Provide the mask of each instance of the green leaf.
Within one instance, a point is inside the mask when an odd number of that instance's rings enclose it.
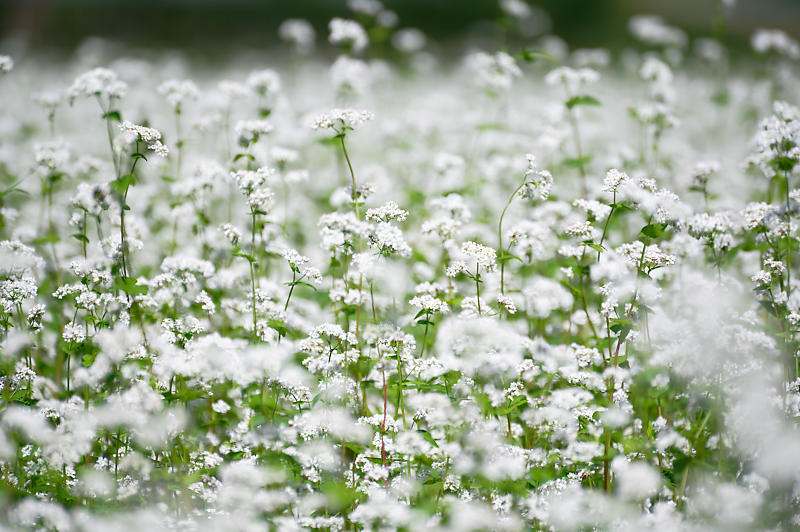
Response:
[[[146,161],[147,161],[147,159],[145,155],[141,153],[137,152],[131,154],[131,159],[142,159]]]
[[[109,184],[110,188],[116,192],[121,196],[123,196],[129,187],[135,184],[135,176],[132,174],[127,174],[113,181]]]
[[[505,252],[504,252],[499,256],[497,257],[497,261],[502,264],[503,263],[513,259],[518,260],[519,262],[524,264],[524,260],[519,257],[515,255]]]
[[[83,234],[79,233],[76,233],[71,235],[71,236],[79,241],[86,243],[89,243],[89,239]]]
[[[605,249],[604,247],[600,245],[590,241],[584,241],[583,243],[589,247],[600,253],[601,253],[606,250]]]
[[[427,430],[421,429],[417,429],[417,433],[419,433],[427,442],[431,443],[434,447],[438,448],[439,447],[435,440],[432,436]]]
[[[565,104],[568,109],[572,109],[573,107],[581,105],[586,106],[596,106],[601,105],[599,101],[595,98],[589,95],[575,95],[565,102]]]
[[[102,116],[103,119],[117,121],[115,122],[120,122],[122,121],[120,112],[115,110],[111,110],[111,111],[104,113]]]
[[[640,234],[641,235],[646,237],[655,239],[662,235],[666,228],[666,224],[657,223],[655,224],[649,224],[645,226],[641,229]]]
[[[555,63],[560,63],[560,61],[551,55],[545,52],[536,50],[530,50],[523,48],[518,54],[514,54],[526,62],[535,62],[536,60],[543,59]]]
[[[590,163],[592,159],[592,155],[587,155],[577,158],[570,158],[564,159],[563,164],[568,167],[572,167],[575,168],[579,167],[584,166]]]
[[[114,279],[115,287],[133,296],[147,293],[148,289],[146,286],[138,284],[136,279],[132,277],[118,277]]]
[[[246,158],[252,161],[255,161],[255,157],[251,154],[247,153],[239,153],[234,156],[233,161],[236,162],[242,158]]]

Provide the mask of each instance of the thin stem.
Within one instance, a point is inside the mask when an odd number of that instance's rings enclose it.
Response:
[[[500,259],[501,265],[501,294],[504,294],[504,272],[506,260],[504,255],[506,254],[503,243],[502,228],[504,217],[513,200],[516,195],[527,182],[527,176],[523,176],[523,181],[513,192],[509,198],[501,214],[498,225],[498,235],[499,247],[501,255]]]

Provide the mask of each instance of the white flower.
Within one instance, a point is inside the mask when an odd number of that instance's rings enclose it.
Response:
[[[165,96],[170,104],[175,108],[179,109],[184,102],[188,100],[196,100],[199,95],[199,90],[193,81],[189,80],[180,80],[172,79],[163,82],[156,91]]]
[[[110,98],[122,98],[125,94],[127,90],[127,85],[121,81],[115,72],[105,68],[96,68],[79,76],[73,83],[68,92],[71,99],[75,99],[79,96],[106,96]]]
[[[312,125],[313,129],[332,129],[340,133],[349,130],[355,129],[355,127],[374,118],[374,114],[365,110],[359,110],[347,108],[335,108],[328,112],[320,115],[314,120]]]
[[[629,176],[625,173],[615,168],[611,168],[607,173],[603,183],[603,191],[613,193],[618,191],[622,185],[630,182]]]
[[[9,72],[13,69],[14,63],[13,59],[9,56],[5,55],[0,55],[0,72],[5,73]]]
[[[484,52],[477,52],[468,56],[466,59],[467,66],[477,75],[477,81],[480,86],[495,91],[501,91],[511,89],[513,78],[522,76],[522,72],[516,64],[514,58],[504,52],[497,52],[493,54],[489,54]]]
[[[461,249],[462,253],[475,260],[478,266],[488,272],[494,271],[496,267],[496,251],[493,249],[473,241],[467,241],[462,244]]]
[[[336,17],[331,20],[329,24],[330,35],[329,36],[329,43],[336,45],[343,45],[350,46],[353,51],[359,52],[366,48],[369,42],[367,34],[363,27],[355,21]]]
[[[423,295],[416,296],[409,301],[410,305],[418,309],[433,312],[447,313],[450,309],[447,303],[429,294],[421,294]]]
[[[366,219],[372,221],[381,222],[388,222],[393,220],[404,221],[408,215],[408,211],[399,208],[396,202],[390,201],[381,207],[368,209],[366,213]]]

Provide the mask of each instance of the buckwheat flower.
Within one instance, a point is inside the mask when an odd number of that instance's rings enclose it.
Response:
[[[675,264],[675,256],[662,252],[656,243],[645,247],[641,241],[633,241],[635,242],[623,244],[617,248],[617,252],[628,260],[628,262],[646,271],[665,266]]]
[[[364,93],[368,90],[373,81],[373,73],[369,64],[362,60],[345,55],[341,55],[330,67],[330,77],[335,90],[340,93],[349,91],[357,95]]]
[[[773,105],[773,114],[759,121],[757,134],[754,139],[754,152],[745,162],[758,167],[767,178],[771,178],[777,175],[777,170],[790,171],[800,162],[800,149],[796,149],[800,144],[800,109],[781,101],[775,101]]]
[[[531,8],[527,3],[521,0],[501,0],[500,5],[501,9],[507,14],[518,19],[527,19],[531,14]]]
[[[446,276],[451,278],[455,277],[461,273],[469,273],[468,267],[466,263],[462,261],[455,261],[445,268],[445,272]]]
[[[39,332],[42,328],[43,319],[46,308],[44,304],[34,304],[27,313],[26,320],[27,325],[31,330],[35,332]]]
[[[329,23],[329,43],[336,45],[341,45],[349,47],[355,52],[359,52],[366,48],[369,42],[367,34],[363,27],[358,23],[352,20],[335,17]]]
[[[231,178],[236,184],[239,189],[245,196],[249,196],[266,184],[267,180],[275,174],[275,170],[268,167],[261,167],[255,170],[240,170],[230,173]]]
[[[35,159],[37,166],[48,172],[65,172],[70,158],[70,152],[66,144],[62,141],[54,141],[35,145]]]
[[[320,272],[317,268],[306,266],[311,260],[307,257],[302,255],[296,250],[292,248],[285,248],[280,252],[283,257],[296,272],[300,274],[301,278],[317,286],[321,285],[322,277]]]
[[[553,178],[550,172],[546,170],[542,170],[538,169],[535,156],[531,154],[526,155],[528,165],[524,174],[527,180],[520,193],[523,198],[533,198],[538,195],[541,200],[545,200],[549,197],[553,184]]]
[[[410,256],[412,251],[410,246],[406,243],[400,229],[386,222],[379,222],[369,234],[368,238],[370,246],[378,250],[381,255],[390,255],[395,253],[402,257],[406,257]]]
[[[268,134],[272,132],[274,128],[270,122],[266,120],[243,120],[237,122],[234,129],[238,139],[238,143],[241,147],[245,148],[258,142],[260,136]]]
[[[640,77],[644,80],[663,84],[673,82],[673,74],[668,65],[656,57],[648,56],[644,61],[639,71]]]
[[[308,21],[301,19],[287,19],[279,26],[279,35],[281,39],[294,45],[297,50],[302,53],[306,53],[312,50],[314,46],[316,35],[313,27]]]
[[[228,241],[233,245],[237,245],[240,240],[242,236],[242,232],[237,228],[231,224],[227,223],[219,225],[219,229],[223,234]]]
[[[783,55],[791,59],[796,59],[800,58],[800,45],[793,39],[783,31],[775,29],[758,29],[751,37],[751,45],[756,52],[765,54],[772,51],[780,55]]]
[[[409,302],[410,305],[422,311],[422,310],[433,313],[434,312],[438,312],[443,314],[448,313],[450,309],[447,303],[429,294],[424,294],[413,297]]]
[[[366,219],[371,221],[380,222],[389,222],[393,220],[404,221],[408,215],[408,211],[401,209],[395,201],[390,201],[381,207],[368,209],[366,213]]]
[[[603,191],[606,192],[613,193],[617,192],[621,186],[631,181],[627,174],[615,168],[611,168],[607,173],[603,183]]]
[[[575,69],[565,66],[552,69],[545,77],[546,84],[551,85],[564,85],[570,93],[574,93],[583,85],[594,83],[599,80],[599,75],[594,69],[586,68]]]
[[[700,186],[705,185],[712,174],[719,172],[720,168],[720,163],[717,161],[711,160],[709,161],[698,161],[693,167],[691,171],[692,178],[695,185]]]
[[[14,63],[13,59],[9,56],[5,55],[0,55],[0,72],[6,74],[4,73],[8,73],[13,69]]]
[[[751,277],[751,281],[758,285],[769,285],[772,280],[772,274],[764,270],[760,270]]]
[[[766,226],[769,218],[778,216],[777,215],[778,210],[776,206],[761,202],[754,202],[747,205],[741,214],[744,219],[746,229],[752,230],[759,226]]]
[[[497,300],[498,304],[506,310],[510,314],[516,314],[517,310],[514,302],[512,298],[506,295],[498,295]]]
[[[566,228],[566,233],[571,237],[583,240],[591,240],[593,237],[593,227],[591,226],[591,222],[587,221],[576,223],[571,225]]]
[[[347,108],[334,108],[328,112],[320,115],[315,119],[312,125],[312,129],[332,129],[340,134],[348,130],[353,130],[357,126],[373,119],[375,115],[369,111]]]
[[[226,402],[222,400],[218,400],[212,404],[212,408],[214,412],[221,414],[225,414],[231,410],[231,406]]]
[[[79,76],[75,79],[68,92],[71,101],[80,96],[105,96],[111,98],[121,98],[125,96],[127,89],[127,85],[119,79],[118,75],[113,71],[106,68],[96,68]]]
[[[157,93],[164,95],[171,106],[176,109],[180,109],[183,103],[188,100],[197,100],[199,95],[199,91],[195,83],[190,80],[180,80],[173,79],[165,81],[158,86]]]
[[[631,33],[638,39],[648,44],[684,47],[688,40],[686,34],[680,29],[666,25],[660,17],[652,15],[636,15],[630,19],[628,26]]]
[[[7,313],[11,313],[15,310],[17,305],[28,299],[34,298],[38,291],[38,287],[34,279],[29,277],[22,277],[24,278],[0,281],[0,306],[4,307]]]
[[[81,209],[90,214],[97,216],[103,211],[108,209],[111,204],[111,190],[107,183],[92,184],[83,182],[79,184],[75,193],[71,198],[71,202],[74,207]]]
[[[254,211],[264,213],[268,212],[272,207],[274,203],[274,198],[275,196],[271,189],[265,187],[261,187],[250,192],[247,197],[248,206]]]
[[[462,253],[475,260],[478,266],[488,272],[494,271],[496,268],[496,251],[493,249],[473,241],[467,241],[462,244],[461,249]]]
[[[579,198],[573,202],[573,205],[582,209],[591,217],[597,220],[602,220],[610,213],[611,207],[596,200],[588,200]]]
[[[360,13],[374,17],[380,13],[384,8],[382,3],[377,0],[347,0],[347,7],[351,10],[357,13]]]
[[[118,127],[123,133],[130,136],[128,143],[135,141],[141,141],[146,143],[148,148],[156,152],[159,156],[166,157],[168,154],[168,149],[161,141],[161,133],[155,129],[135,124],[129,121],[123,121]]]
[[[426,36],[421,30],[414,28],[405,28],[397,31],[392,37],[392,44],[398,51],[406,53],[413,53],[418,52],[424,48],[427,40]]]
[[[286,173],[284,177],[284,181],[288,184],[293,184],[306,182],[309,180],[310,174],[308,170],[302,169],[300,170],[292,170]]]
[[[70,343],[83,343],[86,339],[85,331],[83,325],[73,322],[69,322],[64,326],[61,337],[64,341]]]
[[[247,85],[254,93],[263,98],[271,99],[278,95],[281,90],[281,77],[277,72],[271,69],[263,69],[265,70],[254,71],[249,74],[247,80]]]
[[[493,54],[489,54],[484,52],[478,52],[468,55],[465,61],[468,67],[477,75],[477,83],[482,87],[494,91],[503,91],[508,90],[512,87],[513,78],[522,76],[522,72],[517,65],[513,57],[504,52],[497,52]]]

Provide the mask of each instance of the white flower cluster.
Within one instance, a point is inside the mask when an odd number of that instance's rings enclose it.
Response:
[[[120,98],[124,97],[127,91],[127,84],[120,80],[116,72],[109,69],[100,67],[87,72],[77,77],[69,89],[68,92],[70,98],[74,99],[80,96],[100,96],[110,98]]]
[[[118,127],[127,138],[127,143],[141,141],[146,143],[148,148],[157,154],[162,157],[167,157],[169,150],[161,141],[161,134],[158,130],[144,126],[138,125],[128,121],[123,121]]]
[[[313,129],[332,129],[340,133],[346,130],[351,130],[364,123],[373,119],[375,115],[369,111],[346,108],[334,108],[328,112],[320,115],[315,119],[312,125]]]
[[[533,198],[537,196],[542,200],[546,200],[550,195],[553,185],[553,179],[552,175],[548,170],[538,169],[535,156],[531,154],[527,154],[527,167],[525,170],[525,176],[527,180],[521,191],[522,197]]]
[[[496,251],[493,249],[473,241],[467,241],[462,244],[461,248],[461,252],[475,261],[480,269],[489,272],[494,271],[497,265],[496,262]]]
[[[13,69],[14,65],[14,61],[10,56],[6,55],[0,55],[0,72],[5,73],[9,73]]]
[[[273,131],[273,125],[267,120],[243,120],[237,122],[234,129],[238,140],[239,145],[245,148],[257,142],[262,135],[267,135]]]
[[[329,40],[332,44],[349,46],[354,51],[359,52],[364,50],[370,42],[367,33],[359,23],[355,21],[336,17],[331,20],[329,24],[329,32],[330,30]]]
[[[189,80],[182,80],[173,79],[165,81],[158,86],[157,91],[161,94],[165,96],[172,107],[178,109],[188,100],[197,100],[199,96],[199,89],[193,81]]]
[[[467,57],[466,61],[468,66],[477,76],[477,82],[481,87],[495,91],[504,91],[510,89],[514,78],[520,77],[523,74],[513,57],[504,52],[498,52],[491,54],[484,52],[477,52]]]

